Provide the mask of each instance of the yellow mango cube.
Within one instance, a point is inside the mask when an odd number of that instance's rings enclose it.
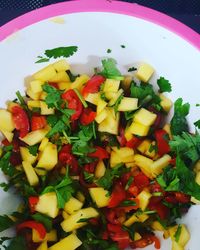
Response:
[[[119,147],[121,148],[116,147],[112,147],[112,150],[117,153],[120,157],[124,158],[129,156],[134,155],[134,150],[132,148],[126,147]]]
[[[135,222],[139,222],[139,220],[137,216],[136,215],[132,215],[129,219],[124,222],[123,224],[128,227],[135,223]]]
[[[42,242],[36,250],[48,250],[48,248],[47,241],[43,241],[45,242]]]
[[[185,250],[183,249],[185,248],[180,245],[174,240],[172,242],[172,250]]]
[[[173,104],[173,103],[169,98],[168,99],[165,95],[161,94],[159,96],[161,100],[160,104],[164,111],[166,111],[168,113],[170,110]]]
[[[32,146],[38,143],[40,143],[45,136],[48,132],[48,130],[46,129],[38,129],[40,130],[36,130],[28,133],[25,137],[21,138],[19,138],[30,146]]]
[[[185,246],[188,242],[190,239],[190,234],[188,230],[184,224],[181,224],[180,227],[181,229],[180,236],[177,243],[178,244],[183,247],[185,247]],[[174,226],[170,228],[169,229],[169,233],[172,240],[173,241],[175,241],[175,235],[177,231],[178,227],[178,225]]]
[[[122,87],[125,91],[129,90],[129,89],[131,85],[132,80],[133,80],[132,76],[128,75],[126,76],[125,76],[122,82]]]
[[[30,82],[30,89],[31,89],[33,93],[37,93],[42,91],[42,85],[45,83],[42,81],[38,80],[34,80]]]
[[[52,64],[52,65],[57,72],[60,72],[70,70],[70,66],[68,62],[64,59],[62,59],[58,61]]]
[[[42,92],[40,92],[34,93],[30,87],[28,89],[27,87],[26,94],[32,99],[38,101],[40,98],[40,96]]]
[[[0,129],[1,131],[5,131],[12,132],[15,128],[14,122],[13,121],[11,112],[8,111],[4,109],[0,109]]]
[[[36,206],[35,209],[36,211],[46,215],[52,218],[54,218],[58,215],[59,209],[58,209],[56,193],[54,192],[49,192],[51,193],[46,193],[42,195],[39,196],[39,201]]]
[[[70,89],[71,85],[71,83],[69,82],[59,82],[58,84],[58,88],[61,90],[65,90],[66,91]]]
[[[106,102],[100,98],[98,101],[97,106],[97,115],[101,113],[105,108],[107,106],[107,102]]]
[[[52,108],[48,108],[47,104],[43,101],[40,101],[41,115],[50,115],[55,113],[55,110]]]
[[[130,129],[130,132],[135,135],[142,136],[146,136],[148,134],[150,127],[148,126],[146,126],[140,123],[134,121],[133,123],[132,121],[132,123],[129,129]]]
[[[140,209],[144,211],[147,207],[149,203],[151,196],[152,196],[151,193],[147,192],[149,191],[143,190],[144,191],[140,192],[138,196],[137,197],[138,201],[139,199],[139,207],[142,208]]]
[[[75,88],[80,91],[81,91],[82,87],[87,83],[90,78],[88,75],[87,75],[84,74],[80,76],[76,78],[76,79],[73,83],[72,81],[71,88],[71,89],[75,89]]]
[[[131,140],[133,137],[133,135],[130,130],[130,127],[127,127],[125,130],[125,131],[124,135],[127,141]]]
[[[134,162],[141,170],[144,174],[150,178],[152,178],[151,165],[153,164],[153,160],[150,159],[142,155],[138,154],[137,153],[134,157]]]
[[[144,63],[140,65],[136,73],[136,77],[140,80],[144,82],[148,82],[152,75],[153,75],[154,71],[153,67],[151,65]]]
[[[8,131],[2,130],[0,130],[5,137],[9,142],[12,142],[14,135],[14,133]]]
[[[72,234],[68,236],[61,240],[60,241],[49,248],[47,249],[50,250],[74,250],[78,248],[82,243],[79,239],[75,234]]]
[[[54,67],[52,66],[54,65],[49,65],[47,66],[34,74],[33,75],[34,79],[36,80],[40,80],[44,82],[48,81],[53,78],[56,74],[56,71]]]
[[[105,80],[103,91],[106,92],[117,92],[119,88],[120,82],[119,80],[111,79],[106,79],[106,82]]]
[[[102,110],[95,118],[95,121],[99,124],[106,119],[106,118],[108,114],[107,110],[106,109]]]
[[[32,240],[34,243],[38,243],[44,241],[53,242],[57,241],[57,231],[55,229],[50,231],[51,232],[47,232],[45,238],[43,239],[41,239],[39,234],[38,233],[34,228],[32,231]]]
[[[134,241],[136,241],[142,239],[142,236],[137,232],[135,232],[134,237]]]
[[[85,97],[85,101],[86,101],[97,106],[98,102],[100,98],[100,94],[98,93],[90,93]]]
[[[70,215],[64,210],[63,209],[62,214],[63,219],[67,219]]]
[[[165,229],[161,224],[159,221],[153,221],[151,225],[151,228],[156,231],[165,231]]]
[[[157,117],[157,115],[151,112],[144,108],[139,109],[135,114],[134,117],[134,121],[141,124],[145,126],[151,126],[155,121]]]
[[[102,207],[106,207],[108,205],[110,198],[108,191],[101,187],[94,187],[96,188],[91,188],[90,187],[89,192],[93,201],[96,203],[97,207],[101,208]]]
[[[109,113],[108,113],[109,115],[99,124],[98,129],[99,132],[105,132],[116,135],[118,134],[119,121],[120,115],[119,117],[119,113],[117,113],[115,119],[109,109],[111,108],[107,108],[107,109]]]
[[[27,101],[28,108],[31,110],[33,109],[31,108],[40,108],[40,101],[30,100],[31,101]]]
[[[39,183],[39,179],[34,169],[30,163],[31,162],[23,161],[22,164],[23,168],[29,183],[32,186],[37,186]]]
[[[71,215],[61,223],[61,226],[65,232],[70,232],[77,229],[82,227],[86,225],[88,223],[86,222],[82,222],[80,221],[81,219],[86,220],[91,218],[95,218],[99,216],[99,214],[95,208],[90,207],[88,208],[80,209],[80,210],[76,212]]]
[[[106,172],[106,168],[104,162],[103,161],[99,161],[95,169],[95,177],[98,179],[104,176],[105,172]]]
[[[44,150],[47,145],[49,141],[49,139],[45,137],[46,138],[43,138],[41,142],[39,147],[39,151],[44,151]]]
[[[20,147],[20,153],[23,161],[30,162],[30,164],[34,164],[37,159],[37,155],[35,156],[30,153],[28,148],[24,147]]]
[[[37,168],[43,168],[47,170],[50,170],[54,168],[58,161],[58,154],[57,147],[56,145],[51,143],[52,142],[48,142],[47,145],[41,153],[40,152],[39,159],[37,164]]]
[[[122,112],[128,111],[132,111],[137,109],[138,107],[138,100],[137,98],[125,97],[121,100],[121,101],[118,107],[118,111],[124,111]]]
[[[70,82],[70,79],[68,75],[65,71],[61,71],[57,73],[56,74],[53,78],[49,79],[49,82],[57,83],[62,82]]]
[[[113,93],[113,96],[110,100],[108,104],[109,106],[113,106],[116,102],[117,100],[123,92],[122,88],[121,90],[120,88],[118,92],[107,92],[109,93]]]
[[[171,156],[167,154],[165,154],[165,155],[158,159],[159,160],[154,161],[152,165],[151,164],[151,169],[153,177],[155,177],[160,174],[161,174],[164,168],[168,166],[171,159]]]
[[[112,168],[121,163],[122,163],[122,159],[119,154],[118,154],[114,151],[112,151],[110,157],[110,164],[111,168]]]
[[[77,211],[81,209],[83,205],[84,204],[77,199],[73,197],[71,197],[65,204],[64,210],[69,214],[72,214]]]

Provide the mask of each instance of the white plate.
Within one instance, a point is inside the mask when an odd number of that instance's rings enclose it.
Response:
[[[78,2],[58,4],[54,6],[44,8],[26,15],[13,21],[0,29],[0,46],[1,64],[0,107],[5,106],[5,102],[10,99],[14,99],[16,90],[24,91],[24,79],[47,64],[35,64],[38,55],[42,55],[45,50],[61,46],[78,45],[78,52],[73,56],[68,59],[74,72],[85,73],[91,74],[94,67],[99,66],[103,57],[112,57],[116,59],[122,71],[126,72],[129,67],[136,65],[140,62],[149,62],[156,70],[158,75],[164,76],[171,81],[173,87],[173,91],[170,97],[174,100],[182,96],[185,102],[190,102],[191,106],[191,112],[189,118],[192,122],[200,118],[200,109],[194,105],[200,102],[199,93],[200,93],[199,76],[200,55],[198,42],[200,42],[199,36],[194,32],[185,26],[174,20],[162,14],[140,6],[122,3],[110,3],[106,2],[90,4],[86,0],[84,5]],[[191,239],[186,249],[195,250],[199,249],[200,206],[194,206],[189,211],[182,221],[186,223],[191,233]],[[16,210],[16,196],[0,191],[1,204],[0,209],[1,214]],[[161,250],[169,250],[171,243],[163,240]],[[60,15],[63,24],[53,21],[51,17]],[[107,49],[111,49],[113,53],[107,54]],[[13,30],[19,30],[14,34],[10,35]],[[146,249],[155,249],[151,246]],[[156,82],[154,77],[151,82]],[[119,46],[124,44],[126,48]]]

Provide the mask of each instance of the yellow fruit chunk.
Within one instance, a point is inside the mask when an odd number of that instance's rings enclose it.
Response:
[[[163,109],[168,113],[170,110],[173,104],[173,102],[168,98],[162,94],[159,95],[159,96],[161,100],[160,104]]]
[[[122,82],[122,87],[125,91],[129,90],[132,80],[132,76],[125,76],[123,81]]]
[[[9,142],[12,142],[14,134],[14,133],[7,131],[1,130],[2,133]]]
[[[188,230],[184,224],[182,224],[179,226],[180,228],[180,236],[177,242],[177,244],[178,244],[183,247],[185,247],[185,246],[188,242],[190,239],[190,234]],[[175,235],[178,229],[178,226],[177,224],[176,226],[174,226],[170,228],[169,229],[169,233],[172,240],[173,241],[175,241]]]
[[[147,207],[149,203],[149,201],[152,195],[148,191],[144,190],[137,196],[137,198],[139,201],[139,207],[144,211]]]
[[[141,124],[145,126],[150,126],[155,122],[157,115],[151,112],[144,108],[141,108],[139,111],[138,110],[134,116],[134,121]]]
[[[72,234],[68,236],[61,240],[60,241],[49,248],[47,249],[50,250],[74,250],[78,248],[82,243],[79,239],[75,234]]]
[[[196,175],[195,180],[198,185],[200,185],[200,173],[199,171]]]
[[[29,183],[31,186],[35,186],[39,184],[39,179],[34,169],[30,163],[30,162],[23,161],[22,164],[23,168]]]
[[[125,131],[124,135],[127,141],[131,140],[133,137],[133,135],[130,130],[130,127],[127,127],[125,130]]]
[[[84,74],[85,75],[82,75],[76,78],[76,79],[73,83],[72,81],[71,88],[71,89],[75,89],[75,88],[80,91],[81,91],[81,90],[85,83],[87,83],[90,78],[89,76]]]
[[[37,158],[37,155],[35,156],[30,153],[28,148],[24,147],[20,147],[20,153],[23,161],[30,162],[30,164],[34,164]]]
[[[39,151],[44,151],[44,150],[47,145],[49,141],[49,139],[45,137],[46,138],[43,138],[39,147]]]
[[[151,141],[149,139],[145,139],[137,148],[140,153],[145,154],[146,152],[149,148],[151,144]]]
[[[160,174],[161,174],[164,168],[169,165],[170,159],[171,161],[171,156],[167,154],[165,154],[165,155],[158,159],[159,160],[154,161],[152,165],[151,164],[151,169],[153,177],[155,177]]]
[[[106,92],[117,92],[119,88],[120,82],[119,80],[111,79],[106,79],[106,82],[105,80],[103,91]]]
[[[106,102],[100,98],[98,101],[97,106],[97,115],[101,113],[105,108],[107,106],[107,102]]]
[[[70,65],[69,64],[66,60],[62,59],[58,61],[52,64],[52,65],[57,72],[59,72],[66,71],[70,69]]]
[[[57,147],[56,145],[51,143],[52,142],[48,142],[46,147],[44,149],[40,154],[39,156],[39,160],[37,164],[38,169],[39,168],[43,168],[47,170],[50,170],[54,168],[58,161],[58,154]]]
[[[153,160],[150,159],[146,157],[139,154],[136,154],[134,157],[134,163],[140,168],[142,172],[150,178],[152,178],[151,169],[151,165],[153,164]]]
[[[99,208],[107,206],[109,202],[110,198],[108,191],[100,187],[96,187],[94,188],[90,188],[89,191],[90,194],[92,199],[96,204]]]
[[[47,170],[40,168],[35,167],[35,171],[37,174],[37,175],[41,176],[45,176],[47,174]]]
[[[23,138],[19,138],[30,146],[32,146],[38,143],[40,143],[45,136],[48,132],[48,130],[46,129],[39,129],[41,130],[36,130],[29,133],[24,137]]]
[[[123,223],[124,225],[129,227],[130,226],[136,222],[142,222],[142,223],[148,219],[150,217],[146,214],[142,214],[138,215],[133,214],[130,218]]]
[[[100,94],[98,93],[90,93],[85,97],[85,101],[86,101],[92,104],[97,105],[100,98]]]
[[[2,109],[0,109],[0,129],[1,131],[5,131],[12,132],[15,128],[14,121],[13,123],[12,115],[9,111]]]
[[[68,75],[65,71],[61,71],[57,73],[56,74],[53,78],[49,79],[49,81],[54,83],[65,82],[70,82],[70,79]]]
[[[85,197],[82,192],[78,191],[76,197],[80,202],[84,203],[85,201]]]
[[[136,77],[140,80],[144,82],[148,82],[152,75],[153,75],[154,71],[153,67],[151,65],[144,63],[140,65],[136,73]]]
[[[111,167],[115,167],[117,164],[122,163],[129,163],[134,161],[134,150],[130,148],[126,147],[123,147],[118,149],[117,147],[112,147],[113,151],[111,153],[110,159],[110,163]]]
[[[65,203],[65,205],[64,209],[68,214],[72,214],[77,211],[81,209],[83,205],[84,204],[77,199],[73,197],[71,197],[68,202]]]
[[[50,115],[55,113],[55,110],[52,108],[48,108],[47,104],[43,101],[40,101],[41,115]]]
[[[31,89],[33,93],[37,93],[42,91],[42,85],[45,83],[43,81],[37,80],[33,80],[35,81],[31,81],[30,84],[30,89]]]
[[[2,148],[0,148],[0,158],[2,156],[3,152]]]
[[[70,215],[64,210],[63,209],[62,214],[63,219],[67,219]]]
[[[34,209],[38,212],[45,214],[50,217],[53,218],[55,218],[58,214],[59,210],[57,204],[57,198],[55,192],[52,192],[44,194],[40,196],[39,197],[39,201]]]
[[[161,224],[159,221],[153,221],[151,225],[151,228],[156,231],[165,231],[165,229]]]
[[[105,96],[112,96],[112,98],[110,98],[109,104],[107,105],[112,106],[116,103],[117,100],[123,92],[123,90],[122,89],[118,89],[120,90],[116,93],[117,92],[108,92],[106,93],[111,93],[113,94],[108,94]]]
[[[112,110],[114,109],[110,108],[107,108],[108,116],[99,124],[98,129],[99,132],[105,132],[116,135],[118,134],[119,119],[120,117],[118,112],[115,117],[113,117],[113,113]]]
[[[56,70],[55,69],[52,65],[48,65],[48,66],[42,69],[34,74],[33,75],[34,79],[36,80],[40,80],[44,82],[48,81],[53,78],[56,74]]]
[[[58,88],[61,90],[66,90],[66,91],[70,89],[71,85],[71,83],[69,82],[59,82],[58,84]]]
[[[172,250],[184,250],[184,247],[183,247],[176,242],[177,241],[172,241]]]
[[[142,236],[137,232],[135,232],[134,237],[134,241],[136,241],[142,239]]]
[[[99,124],[103,121],[105,120],[108,115],[108,113],[106,109],[106,108],[100,112],[95,118],[95,121]]]
[[[80,209],[80,210],[71,215],[61,223],[61,226],[65,232],[69,232],[82,227],[86,225],[88,223],[86,222],[81,222],[82,219],[83,221],[91,218],[95,218],[99,216],[99,214],[95,208],[90,207],[88,208]]]
[[[30,87],[28,89],[27,87],[26,94],[32,99],[38,101],[40,98],[42,92],[40,92],[34,93]]]
[[[57,241],[57,232],[56,230],[52,230],[46,234],[45,238],[43,239],[41,239],[37,231],[33,229],[32,232],[32,240],[34,243],[38,243],[44,241],[54,242]]]
[[[130,127],[129,129],[132,134],[140,136],[146,136],[148,134],[149,130],[150,127],[148,126],[146,126],[142,124],[137,122],[133,122]]]
[[[134,150],[132,148],[126,147],[122,147],[120,148],[116,147],[112,147],[112,150],[117,153],[120,157],[125,158],[129,156],[134,155]]]
[[[122,112],[136,110],[138,107],[138,100],[137,98],[125,97],[121,100],[121,101],[118,107],[118,111],[124,111]]]
[[[45,100],[47,96],[47,93],[43,91],[42,91],[39,97],[40,100]]]
[[[32,101],[27,101],[28,108],[31,110],[33,109],[31,108],[40,108],[40,101],[36,101],[32,100],[34,101],[30,100]]]
[[[48,250],[48,248],[47,241],[43,241],[45,242],[42,242],[36,250]]]
[[[98,179],[104,176],[105,172],[106,172],[106,168],[104,162],[103,161],[99,161],[95,169],[95,177]]]

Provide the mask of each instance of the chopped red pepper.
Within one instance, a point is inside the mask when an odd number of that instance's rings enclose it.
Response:
[[[150,201],[148,206],[150,210],[155,210],[158,214],[161,219],[167,219],[168,215],[169,215],[170,209],[164,205],[160,199],[162,198],[158,197],[152,197],[150,200]]]
[[[31,127],[32,131],[38,130],[39,129],[43,129],[47,124],[46,117],[44,116],[32,116],[31,121]]]
[[[85,126],[93,122],[96,116],[96,112],[95,112],[90,108],[86,108],[83,110],[83,114],[82,112],[80,119],[80,123]]]
[[[39,197],[35,196],[30,196],[28,200],[29,202],[29,207],[32,213],[35,212],[35,207],[39,201]]]
[[[169,143],[168,134],[162,129],[155,131],[155,136],[158,149],[158,154],[161,156],[170,152],[170,147],[168,141]]]
[[[44,239],[46,235],[46,230],[43,224],[40,223],[33,220],[29,220],[31,221],[26,221],[18,225],[17,224],[17,229],[18,231],[24,229],[24,228],[28,228],[33,229],[37,231],[41,239]]]
[[[104,77],[100,75],[94,75],[85,85],[82,91],[82,95],[85,97],[90,93],[94,93],[98,92],[101,84],[105,81],[105,77]]]
[[[121,183],[119,182],[120,183],[116,183],[113,189],[110,200],[108,206],[109,208],[113,208],[118,206],[120,203],[126,199],[126,193]]]
[[[53,87],[57,89],[59,89],[58,84],[58,83],[53,82],[49,82],[48,84]]]
[[[144,174],[142,172],[138,173],[138,174],[134,176],[134,182],[135,186],[137,186],[140,190],[148,186],[149,186],[150,182],[149,178]]]
[[[135,136],[132,138],[132,139],[126,142],[126,147],[132,148],[133,149],[137,148],[142,141],[142,140]]]
[[[171,165],[175,166],[176,164],[176,158],[172,158],[169,162]]]
[[[189,203],[191,198],[192,197],[188,195],[180,192],[175,192],[175,196],[176,200],[180,203]]]
[[[88,172],[89,173],[94,173],[95,169],[97,164],[94,162],[87,164],[84,166],[84,171]]]
[[[6,138],[2,140],[2,144],[5,146],[8,146],[12,144],[10,143]]]
[[[97,146],[95,146],[96,150],[97,151],[88,154],[89,157],[94,157],[99,159],[100,160],[107,159],[109,158],[109,154],[106,150],[101,147]]]
[[[22,138],[26,136],[28,134],[30,126],[29,125],[29,121],[27,113],[23,110],[23,108],[18,105],[16,105],[11,108],[11,110],[13,119],[15,126],[16,129],[19,130],[20,134],[21,139]]]
[[[82,112],[83,108],[83,106],[79,98],[76,93],[73,89],[69,89],[71,90],[68,90],[64,93],[62,95],[62,99],[66,100],[68,104],[68,108],[74,110],[75,112],[71,117],[71,121],[73,121],[79,119],[80,116]]]

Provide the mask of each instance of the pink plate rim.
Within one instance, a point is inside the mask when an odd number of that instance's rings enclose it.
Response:
[[[13,33],[37,22],[53,17],[66,14],[85,12],[106,12],[122,14],[136,17],[141,19],[146,20],[159,25],[165,28],[178,35],[195,47],[200,51],[200,35],[196,32],[187,26],[173,18],[166,15],[162,13],[146,7],[136,4],[124,2],[108,0],[79,0],[73,1],[63,2],[51,5],[34,10],[14,19],[1,27],[0,28],[0,42],[6,38]]]

